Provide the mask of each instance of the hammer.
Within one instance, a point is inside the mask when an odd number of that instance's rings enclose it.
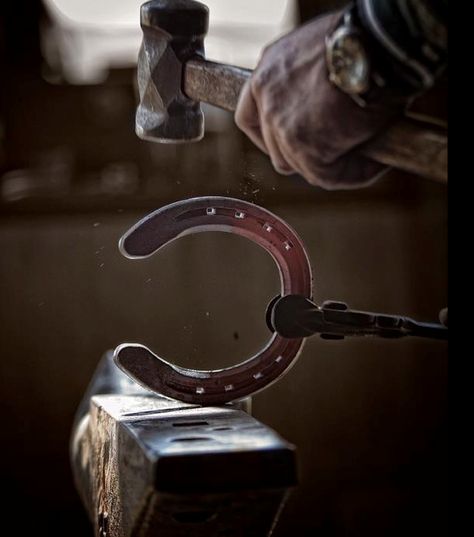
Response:
[[[152,0],[142,5],[140,13],[143,38],[138,61],[138,82],[140,101],[136,114],[136,133],[141,139],[163,143],[181,143],[201,140],[204,133],[204,119],[200,105],[202,101],[229,111],[235,110],[242,87],[252,74],[251,70],[235,66],[212,62],[204,59],[204,37],[208,31],[209,11],[206,6],[194,0]],[[405,117],[393,125],[380,136],[359,148],[361,154],[382,164],[429,178],[441,181],[447,181],[447,129],[419,122]]]

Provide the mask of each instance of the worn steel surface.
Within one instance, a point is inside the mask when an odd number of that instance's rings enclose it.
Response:
[[[296,483],[295,449],[270,429],[257,421],[237,406],[201,407],[174,401],[145,392],[137,386],[138,393],[97,395],[89,399],[89,409],[76,423],[72,443],[72,461],[77,485],[94,525],[95,535],[99,537],[137,537],[214,536],[241,537],[269,535],[276,522],[289,488]]]
[[[311,298],[312,292],[312,278],[310,264],[302,243],[296,234],[285,222],[265,209],[244,201],[222,197],[202,197],[180,201],[155,211],[136,224],[121,238],[119,248],[125,256],[136,260],[151,255],[170,242],[185,235],[208,231],[223,231],[243,236],[255,242],[271,254],[279,269],[281,284],[281,295],[296,294]],[[126,343],[119,346],[115,352],[116,364],[141,385],[163,395],[191,403],[216,404],[243,398],[264,388],[284,374],[297,358],[303,344],[303,338],[287,339],[274,333],[269,342],[259,353],[238,365],[223,369],[207,371],[188,369],[176,366],[165,361],[143,345]]]
[[[154,0],[141,6],[140,15],[143,39],[139,54],[137,73],[140,102],[136,114],[136,134],[144,139],[166,143],[190,142],[201,139],[203,135],[204,122],[199,103],[188,98],[184,93],[182,87],[182,79],[183,63],[197,55],[204,56],[204,47],[203,40],[208,28],[208,10],[203,4],[190,0]]]

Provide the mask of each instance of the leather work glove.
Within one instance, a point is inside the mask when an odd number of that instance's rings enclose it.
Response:
[[[361,156],[354,151],[357,147],[374,137],[400,116],[407,102],[407,99],[390,99],[390,103],[382,99],[361,108],[353,99],[330,82],[326,62],[325,40],[341,19],[341,11],[313,20],[278,40],[265,49],[259,63],[252,76],[243,88],[235,114],[236,124],[262,151],[269,155],[276,171],[285,175],[300,173],[309,183],[328,189],[358,188],[372,183],[385,171],[385,167]]]

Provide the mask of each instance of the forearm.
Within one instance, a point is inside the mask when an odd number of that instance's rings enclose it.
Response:
[[[447,28],[443,13],[434,6],[445,6],[446,0],[353,0],[347,10],[334,12],[311,21],[266,47],[255,71],[241,93],[235,117],[237,124],[261,150],[269,155],[277,172],[287,175],[298,173],[311,183],[327,189],[356,188],[371,184],[386,170],[384,166],[364,156],[363,149],[375,138],[383,134],[400,119],[413,98],[432,86],[447,64]],[[434,153],[428,152],[427,158],[433,161],[440,155],[439,162],[444,162],[445,145],[441,144]]]

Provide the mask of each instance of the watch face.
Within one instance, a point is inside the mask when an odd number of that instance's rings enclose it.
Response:
[[[330,80],[345,92],[351,94],[361,94],[368,90],[369,86],[369,63],[367,54],[365,48],[358,35],[353,33],[346,33],[335,36],[328,51],[329,57]]]

